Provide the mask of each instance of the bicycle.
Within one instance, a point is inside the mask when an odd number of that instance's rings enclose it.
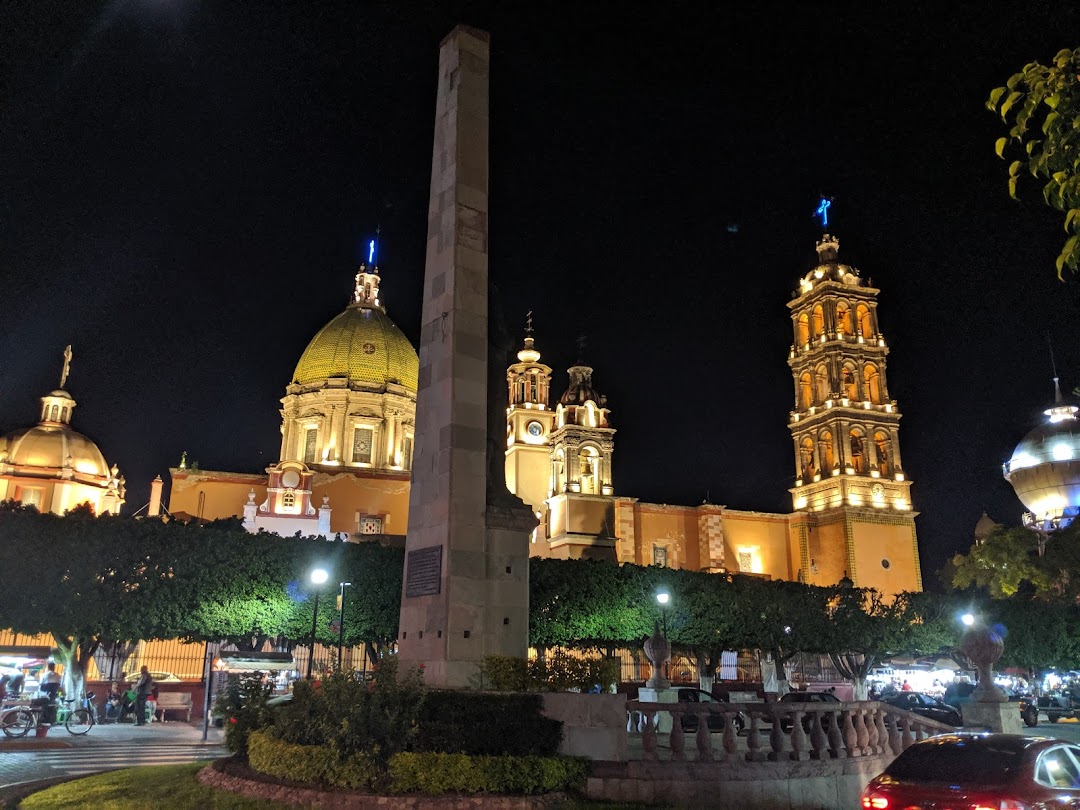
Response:
[[[57,706],[55,702],[50,705],[35,705],[13,708],[3,714],[0,718],[0,726],[7,737],[22,738],[32,729],[44,724],[43,719],[46,709],[55,709],[57,720],[47,725],[61,725],[59,720],[61,711],[65,711],[63,725],[71,735],[85,735],[95,724],[94,714],[89,707],[95,693],[89,693],[82,699],[80,708],[63,707]],[[72,704],[76,702],[73,698],[63,699],[63,704]]]

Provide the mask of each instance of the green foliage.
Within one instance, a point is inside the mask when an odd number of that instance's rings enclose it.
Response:
[[[559,757],[470,756],[463,754],[422,753],[401,753],[392,758],[389,764],[391,791],[395,793],[422,793],[433,795],[456,793],[537,794],[570,790],[581,786],[587,774],[587,761],[577,758]]]
[[[427,694],[419,670],[398,671],[397,658],[388,658],[379,664],[374,678],[366,683],[356,679],[351,672],[333,672],[320,682],[312,683],[301,681],[294,686],[293,699],[274,715],[275,736],[285,742],[311,746],[330,746],[344,759],[362,752],[383,765],[394,753],[406,749],[416,735],[418,719]]]
[[[333,745],[306,745],[290,743],[278,739],[269,731],[257,731],[250,734],[248,757],[250,766],[256,771],[279,778],[297,782],[320,784],[357,789],[377,789],[384,786],[383,771],[371,756],[361,751],[345,757]]]
[[[230,679],[228,685],[218,693],[215,703],[215,714],[225,718],[225,735],[226,745],[229,750],[243,757],[247,755],[249,736],[251,732],[268,726],[272,720],[271,713],[266,704],[272,693],[272,684],[265,682],[261,676],[255,673]]]
[[[1042,189],[1044,203],[1064,213],[1064,229],[1068,236],[1056,262],[1059,279],[1066,269],[1076,272],[1080,266],[1080,127],[1080,48],[1059,50],[1048,67],[1033,61],[1010,77],[1005,86],[996,88],[991,93],[986,106],[1009,126],[1007,137],[998,138],[994,147],[997,155],[1008,162],[1008,190],[1011,197],[1017,198],[1019,177],[1023,171],[1045,182]]]
[[[621,674],[620,664],[617,659],[605,657],[583,658],[572,656],[547,656],[531,660],[510,656],[489,655],[484,658],[478,668],[478,687],[501,691],[572,691],[590,692],[597,687],[606,692],[609,687],[617,683]]]
[[[952,560],[952,586],[959,589],[974,587],[986,589],[994,598],[1003,598],[1016,594],[1024,582],[1030,583],[1038,590],[1045,590],[1050,583],[1038,557],[1038,536],[1033,532],[1023,528],[996,528],[980,544],[975,546],[966,554],[955,555]]]
[[[436,690],[430,692],[418,718],[418,732],[411,750],[476,755],[549,755],[557,752],[562,739],[562,722],[542,716],[543,697],[536,693],[482,693],[467,691]]]
[[[1016,666],[1035,674],[1053,668],[1073,669],[1080,665],[1080,634],[1076,631],[1080,624],[1080,609],[1074,601],[1048,600],[1020,596],[993,601],[982,609],[991,624],[1000,626],[1004,642],[1004,652],[998,667]]]

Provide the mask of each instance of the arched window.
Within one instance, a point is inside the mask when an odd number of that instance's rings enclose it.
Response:
[[[579,458],[580,468],[581,492],[585,494],[599,494],[599,465],[600,460],[596,449],[592,447],[585,447],[581,449]]]
[[[850,335],[854,333],[852,322],[852,315],[850,305],[845,301],[841,301],[837,304],[836,315],[836,330],[839,335]]]
[[[825,333],[824,312],[822,305],[819,304],[814,306],[812,315],[813,337],[816,339]]]
[[[826,430],[821,433],[819,437],[819,456],[823,470],[827,473],[831,472],[835,465],[835,460],[833,442],[833,438],[830,432]]]
[[[877,462],[877,468],[882,476],[891,476],[893,467],[891,456],[891,442],[888,436],[883,432],[879,431],[874,434],[874,442],[876,450]]]
[[[869,462],[867,456],[868,449],[865,445],[864,436],[860,430],[854,429],[850,433],[849,439],[850,443],[851,463],[852,467],[856,473],[864,475],[868,473],[869,467]]]
[[[809,317],[805,311],[798,316],[797,323],[797,329],[796,338],[798,346],[803,346],[809,343],[810,339],[809,322]]]
[[[53,405],[50,407],[49,420],[54,422],[58,421],[59,411],[59,405]]]
[[[824,365],[819,365],[815,370],[815,400],[816,404],[822,404],[830,397],[830,388],[827,367]]]
[[[842,393],[845,398],[853,401],[858,400],[858,387],[855,372],[855,367],[852,365],[844,365],[842,373]]]
[[[809,372],[805,372],[799,377],[798,400],[798,408],[803,411],[807,411],[813,403],[813,393],[811,376]]]
[[[867,363],[864,367],[864,394],[867,399],[874,404],[881,404],[882,400],[881,383],[881,379],[876,366],[871,363]]]
[[[800,447],[800,467],[802,476],[805,481],[810,481],[816,473],[816,467],[814,457],[814,451],[813,440],[808,436],[803,438]]]
[[[556,451],[554,463],[555,481],[555,492],[559,493],[567,491],[566,482],[566,473],[564,456],[564,452],[561,448]]]
[[[69,408],[66,406],[62,409],[61,420],[65,423],[69,423]]]
[[[869,307],[864,304],[858,304],[856,311],[856,317],[858,322],[859,334],[865,338],[871,338],[874,333],[871,314]]]

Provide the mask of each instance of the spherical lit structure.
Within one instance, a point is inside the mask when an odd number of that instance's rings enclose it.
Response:
[[[1067,525],[1080,511],[1080,421],[1077,417],[1078,407],[1065,404],[1060,401],[1045,412],[1049,419],[1031,431],[1016,447],[1010,459],[1003,467],[1004,476],[1029,512],[1024,523],[1049,529]]]

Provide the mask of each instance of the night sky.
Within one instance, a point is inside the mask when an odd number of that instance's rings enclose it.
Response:
[[[1006,196],[1006,166],[992,151],[1005,126],[983,106],[989,92],[1026,64],[1080,44],[1080,10],[1073,2],[716,4],[522,3],[197,2],[193,0],[6,0],[0,4],[0,256],[4,311],[0,329],[0,430],[36,422],[39,397],[58,385],[64,345],[75,352],[68,389],[78,402],[74,421],[128,477],[128,513],[147,502],[150,480],[187,454],[203,468],[257,472],[278,459],[279,399],[309,338],[345,306],[365,243],[381,225],[382,300],[405,334],[418,342],[439,41],[460,21],[491,31],[491,276],[516,334],[533,309],[537,343],[561,393],[581,335],[616,428],[615,492],[654,502],[789,512],[795,462],[786,418],[793,405],[787,300],[813,262],[821,225],[811,214],[821,193],[833,197],[829,230],[840,238],[842,258],[881,288],[879,318],[890,347],[888,383],[902,413],[901,447],[913,494],[926,582],[951,554],[968,547],[980,513],[1017,525],[1022,511],[1000,467],[1052,397],[1051,343],[1065,392],[1080,384],[1077,279],[1058,282],[1053,262],[1064,239],[1061,215],[1044,206],[1034,180],[1019,204]]]

